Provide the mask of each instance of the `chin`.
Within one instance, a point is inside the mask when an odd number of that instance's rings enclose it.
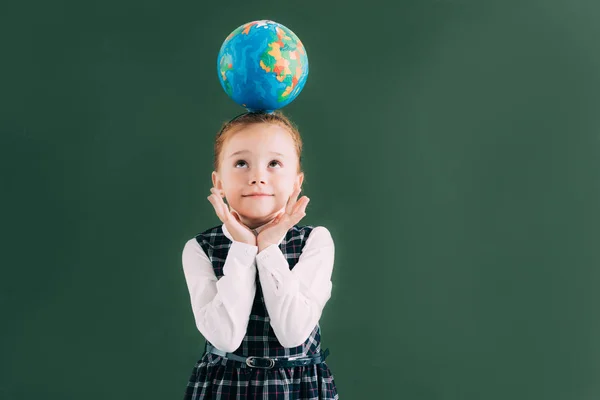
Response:
[[[257,208],[237,210],[239,213],[247,218],[255,219],[259,219],[264,218],[270,215],[277,213],[279,209],[274,209],[271,207],[265,207],[263,208]]]

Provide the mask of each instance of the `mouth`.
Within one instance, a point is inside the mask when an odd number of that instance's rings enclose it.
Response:
[[[274,195],[264,194],[256,194],[254,195],[247,195],[242,197],[269,197]]]

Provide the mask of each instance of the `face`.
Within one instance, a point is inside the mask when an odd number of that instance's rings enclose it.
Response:
[[[283,127],[276,124],[262,123],[256,123],[242,127],[231,133],[223,145],[220,160],[219,172],[213,171],[212,176],[213,186],[218,190],[222,191],[229,206],[239,214],[243,223],[252,229],[271,221],[280,211],[284,210],[289,197],[293,192],[296,186],[301,186],[304,174],[298,172],[298,158],[291,134]],[[252,195],[260,192],[262,196]]]

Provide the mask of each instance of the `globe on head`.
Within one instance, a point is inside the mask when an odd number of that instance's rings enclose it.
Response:
[[[221,84],[226,93],[237,103],[251,112],[271,112],[285,106],[295,99],[304,87],[309,71],[307,54],[303,44],[293,32],[281,24],[267,20],[260,20],[247,23],[237,28],[226,38],[219,51],[217,62],[218,75]]]

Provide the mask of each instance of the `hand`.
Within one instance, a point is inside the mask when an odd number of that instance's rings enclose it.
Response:
[[[306,215],[305,210],[307,205],[310,200],[308,197],[304,196],[298,200],[301,189],[297,187],[289,198],[284,211],[278,215],[264,228],[260,232],[257,237],[257,240],[259,251],[273,244],[277,244],[280,238],[285,234]]]
[[[225,204],[220,193],[213,187],[210,189],[211,193],[207,198],[213,206],[218,217],[225,225],[234,240],[240,242],[256,246],[257,244],[257,239],[254,233],[245,225],[241,221],[238,213],[229,209],[231,208],[226,204]]]

